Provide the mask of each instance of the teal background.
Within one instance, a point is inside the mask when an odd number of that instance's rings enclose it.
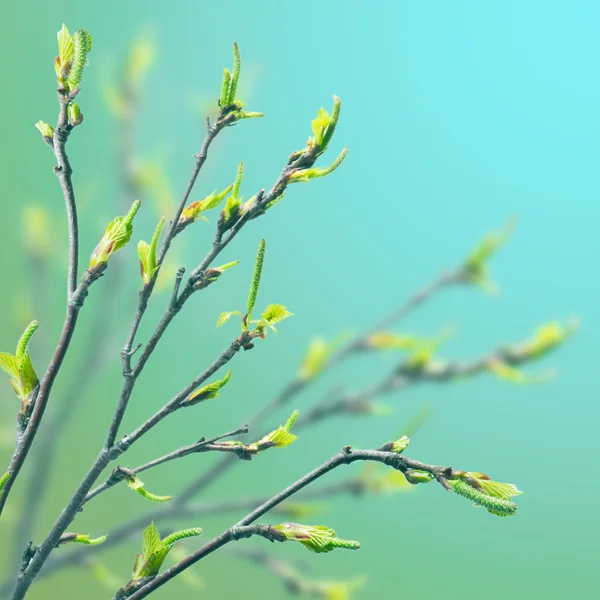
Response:
[[[194,194],[195,200],[230,182],[240,159],[246,163],[245,196],[273,183],[290,152],[303,146],[317,109],[337,93],[345,103],[329,158],[346,144],[351,149],[346,163],[332,177],[292,188],[279,207],[244,230],[219,261],[242,260],[218,284],[194,298],[162,342],[132,401],[124,428],[134,427],[202,369],[229,341],[235,326],[213,330],[219,312],[243,306],[258,239],[267,238],[268,251],[260,302],[284,302],[296,315],[252,352],[235,357],[232,382],[220,399],[174,417],[132,450],[125,464],[137,464],[183,444],[239,426],[294,375],[313,333],[331,337],[368,326],[441,271],[458,263],[483,235],[515,214],[520,225],[491,268],[503,294],[494,298],[477,289],[449,290],[403,323],[398,331],[430,335],[454,324],[457,333],[442,351],[444,357],[465,359],[528,336],[538,324],[579,314],[583,327],[565,347],[529,371],[557,366],[560,377],[545,385],[516,387],[488,376],[462,384],[420,387],[388,399],[395,411],[389,416],[338,420],[305,433],[292,447],[237,466],[233,474],[208,489],[203,499],[236,498],[277,491],[347,444],[374,448],[394,436],[418,409],[431,404],[433,414],[411,444],[410,454],[422,460],[487,472],[524,490],[516,519],[497,519],[432,485],[409,494],[337,499],[318,520],[363,543],[361,552],[311,556],[298,547],[267,547],[260,541],[243,542],[301,562],[301,570],[311,578],[346,579],[365,574],[369,581],[356,598],[402,595],[411,598],[580,598],[598,595],[599,485],[595,470],[599,418],[597,364],[600,241],[597,235],[600,155],[599,6],[594,2],[266,2],[145,1],[74,3],[57,1],[5,2],[0,21],[3,83],[0,170],[2,183],[0,253],[2,265],[0,348],[11,351],[25,321],[35,315],[44,323],[34,343],[37,364],[44,365],[61,327],[64,305],[66,232],[61,194],[52,171],[53,159],[32,124],[56,118],[54,78],[55,34],[64,20],[72,31],[86,26],[95,41],[79,102],[86,118],[69,143],[82,221],[82,258],[91,252],[105,225],[120,210],[116,142],[119,132],[102,96],[134,37],[147,31],[157,45],[157,60],[145,83],[136,139],[139,156],[163,160],[176,197],[182,193],[203,134],[204,107],[217,96],[223,67],[231,65],[231,41],[239,42],[244,62],[241,94],[250,109],[265,112],[265,119],[244,122],[219,136]],[[70,377],[79,377],[84,397],[63,440],[36,539],[42,537],[98,452],[121,384],[118,357],[139,285],[133,244],[116,259],[129,271],[110,328],[114,342],[97,378],[78,372],[95,312],[103,310],[94,288],[54,395],[57,403]],[[207,586],[199,593],[178,580],[156,593],[156,597],[284,598],[288,592],[264,570],[222,553],[206,559],[195,569]],[[23,208],[30,203],[44,204],[55,217],[52,265],[47,282],[31,276],[21,236]],[[95,535],[149,508],[127,489],[115,489],[85,509],[74,528]],[[347,363],[297,400],[298,408],[311,405],[334,383],[355,391],[376,380],[398,357],[388,355]],[[111,594],[83,569],[44,581],[30,590],[29,599],[106,598]],[[155,493],[176,493],[186,480],[208,468],[215,457],[196,456],[143,477]],[[207,250],[213,227],[199,222],[176,245],[178,262],[192,268]],[[1,464],[8,462],[16,401],[7,384],[0,391]],[[103,558],[112,572],[125,583],[139,543],[132,543]],[[136,222],[135,239],[149,238],[158,214],[150,198]],[[242,515],[181,525],[202,525],[207,540]],[[166,292],[153,302],[140,338],[146,340],[167,299]],[[7,563],[10,524],[0,523],[0,557]],[[23,481],[10,499],[15,516]]]

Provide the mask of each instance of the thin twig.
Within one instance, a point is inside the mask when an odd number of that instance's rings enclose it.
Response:
[[[250,535],[260,535],[264,537],[269,537],[263,529],[246,529],[271,510],[304,488],[338,467],[360,461],[372,461],[382,463],[392,467],[404,473],[410,469],[414,469],[431,473],[442,486],[447,486],[447,480],[455,477],[455,472],[451,467],[428,465],[396,453],[377,450],[355,450],[347,447],[327,461],[268,500],[254,510],[233,526],[161,574],[130,596],[129,600],[140,600],[148,596],[191,566],[222,547],[231,542]]]
[[[131,473],[136,474],[146,471],[168,462],[196,453],[201,453],[215,451],[220,451],[220,448],[214,444],[220,440],[240,434],[248,433],[248,425],[207,440],[203,438],[195,443],[178,449],[132,469],[128,469]],[[118,467],[115,471],[105,482],[88,493],[84,501],[84,504],[88,502],[95,497],[114,486],[125,479]]]

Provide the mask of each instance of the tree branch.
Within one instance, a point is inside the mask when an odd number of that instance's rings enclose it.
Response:
[[[204,558],[232,541],[251,535],[260,535],[268,537],[262,529],[246,529],[272,509],[307,486],[336,468],[359,461],[372,461],[382,463],[392,467],[404,473],[412,469],[429,472],[443,487],[447,487],[447,480],[456,477],[455,471],[450,467],[445,467],[426,464],[395,453],[378,450],[354,450],[346,446],[342,451],[262,504],[233,526],[181,561],[161,574],[130,596],[128,600],[139,600],[145,598],[184,571]]]

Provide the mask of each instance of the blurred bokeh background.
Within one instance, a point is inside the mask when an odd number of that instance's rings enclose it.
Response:
[[[61,193],[52,171],[53,157],[32,125],[40,119],[55,122],[55,34],[64,21],[72,31],[87,27],[94,43],[79,102],[86,119],[68,141],[80,211],[84,263],[111,218],[123,212],[123,122],[115,113],[123,66],[135,40],[145,39],[155,57],[140,86],[132,148],[144,203],[136,221],[134,239],[148,239],[160,214],[169,216],[186,183],[204,132],[204,116],[214,113],[223,67],[231,65],[231,42],[239,42],[244,62],[240,97],[266,116],[224,131],[215,142],[192,199],[199,199],[232,181],[239,160],[246,162],[245,197],[273,183],[291,151],[303,147],[318,107],[330,107],[333,92],[343,99],[342,118],[326,162],[346,144],[350,150],[346,163],[332,177],[293,187],[278,208],[248,226],[222,256],[241,262],[215,285],[194,297],[162,341],[133,398],[124,429],[133,428],[194,376],[228,343],[237,325],[214,330],[218,313],[244,305],[257,242],[263,236],[269,244],[259,303],[282,302],[296,314],[253,351],[235,357],[232,380],[220,398],[176,415],[133,448],[122,464],[132,466],[194,440],[236,428],[295,377],[310,340],[364,330],[445,269],[458,265],[486,232],[516,215],[519,227],[491,265],[501,292],[493,296],[474,286],[445,291],[396,327],[396,331],[430,337],[451,326],[455,335],[439,350],[441,358],[465,360],[528,337],[539,324],[578,315],[582,327],[558,352],[525,370],[535,374],[556,367],[558,375],[543,385],[516,386],[489,375],[458,383],[420,386],[377,400],[390,408],[382,414],[337,418],[305,432],[294,446],[241,463],[197,498],[199,502],[273,494],[346,444],[373,448],[398,435],[413,417],[428,410],[428,417],[413,439],[409,454],[427,462],[485,471],[524,490],[516,518],[498,519],[433,485],[406,492],[320,500],[321,513],[306,519],[334,527],[341,536],[362,541],[361,552],[313,556],[298,548],[248,541],[243,547],[268,551],[313,581],[367,581],[352,597],[464,598],[584,598],[598,594],[599,482],[594,472],[599,418],[597,369],[600,242],[599,238],[600,90],[597,74],[599,5],[592,2],[318,2],[106,1],[101,3],[9,0],[3,5],[1,69],[3,77],[0,171],[2,178],[0,348],[11,351],[24,325],[34,316],[43,323],[31,346],[39,371],[48,360],[63,322],[67,235]],[[93,289],[52,401],[57,407],[77,397],[67,428],[62,429],[33,538],[40,540],[89,466],[104,438],[120,385],[119,353],[133,312],[140,283],[133,242]],[[156,598],[213,596],[264,600],[289,597],[282,580],[245,558],[221,552],[192,570],[200,582],[180,579],[156,593]],[[393,352],[354,358],[314,384],[288,408],[309,408],[335,384],[352,393],[378,381],[401,357]],[[88,506],[72,529],[97,536],[154,508],[121,485]],[[164,306],[175,267],[193,268],[208,249],[216,217],[209,224],[198,222],[178,240],[140,335],[145,341]],[[40,581],[29,593],[31,599],[111,598],[111,589],[84,565]],[[153,492],[172,495],[220,458],[199,454],[142,477]],[[0,562],[6,575],[20,549],[10,545],[32,465],[28,466],[0,523]],[[4,379],[0,384],[0,465],[10,459],[17,401]],[[127,581],[141,535],[116,549],[94,556],[119,584]],[[174,521],[173,526],[203,526],[207,540],[243,515],[237,511],[217,517]],[[330,475],[329,482],[359,475],[356,468]],[[275,426],[290,414],[287,408],[270,421]]]

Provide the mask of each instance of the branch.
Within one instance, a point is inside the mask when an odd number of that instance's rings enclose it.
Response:
[[[38,394],[34,391],[30,406],[18,436],[15,450],[8,470],[9,476],[0,495],[0,515],[1,515],[13,485],[21,470],[33,443],[43,417],[53,385],[64,360],[74,333],[78,316],[92,284],[103,275],[106,265],[101,265],[92,270],[86,270],[77,288],[71,297],[67,307],[67,313],[61,334],[56,349],[39,387]]]
[[[409,387],[422,383],[445,383],[449,381],[468,378],[488,372],[492,364],[501,363],[513,367],[523,365],[535,359],[528,352],[515,348],[501,347],[492,352],[470,361],[460,362],[456,361],[444,362],[432,361],[416,368],[409,360],[402,362],[379,382],[357,393],[345,395],[331,402],[328,395],[298,422],[298,428],[314,425],[333,417],[344,415],[354,415],[363,414],[371,410],[370,401],[374,397],[401,391]]]
[[[87,494],[83,504],[85,504],[95,497],[114,486],[125,479],[127,473],[136,474],[146,471],[168,462],[185,457],[191,454],[215,451],[224,451],[221,449],[230,447],[215,444],[217,441],[243,433],[248,433],[248,425],[207,440],[204,438],[193,444],[178,449],[172,452],[132,469],[123,470],[118,466],[105,482]]]
[[[159,326],[146,346],[134,371],[132,367],[133,345],[150,298],[153,292],[159,272],[175,235],[179,219],[192,191],[202,167],[206,161],[211,143],[222,129],[229,123],[221,118],[213,126],[208,125],[206,135],[199,151],[195,156],[195,165],[183,195],[164,239],[157,262],[158,268],[149,283],[143,287],[139,293],[138,306],[131,327],[121,354],[124,380],[123,387],[111,426],[107,436],[105,446],[109,447],[113,446],[121,424],[137,378],[168,325],[180,309],[177,305],[169,304]]]
[[[250,535],[260,535],[269,539],[274,539],[263,528],[247,529],[257,520],[281,503],[318,479],[342,465],[347,465],[359,461],[372,461],[385,464],[405,473],[410,470],[427,471],[446,489],[449,485],[447,481],[458,477],[460,472],[455,472],[452,468],[425,464],[392,452],[388,452],[380,450],[354,450],[347,446],[343,450],[309,473],[268,500],[249,514],[236,524],[178,563],[161,574],[130,596],[128,600],[141,600],[205,557],[231,542]]]

